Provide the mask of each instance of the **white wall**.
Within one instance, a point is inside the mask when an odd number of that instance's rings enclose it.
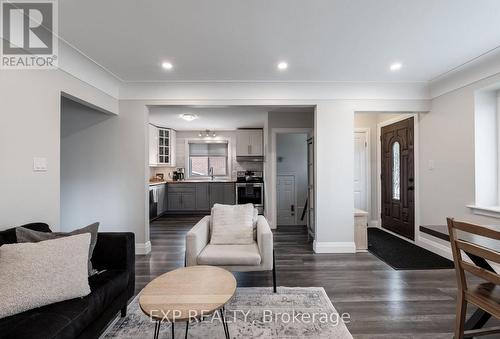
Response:
[[[316,237],[313,244],[315,252],[355,253],[354,238],[354,208],[353,175],[354,143],[353,139],[354,123],[354,108],[347,104],[340,102],[338,103],[321,103],[316,107],[315,118],[315,174],[316,189],[315,193],[316,211]]]
[[[308,134],[278,134],[276,140],[277,171],[277,175],[283,174],[284,175],[295,174],[296,210],[296,221],[298,225],[306,225],[306,219],[303,221],[299,221],[303,211],[305,202],[307,198],[307,186],[308,182],[307,173],[307,144]]]
[[[500,219],[473,215],[466,205],[475,203],[475,168],[474,129],[474,113],[475,109],[474,92],[479,89],[500,82],[500,74],[458,89],[433,99],[431,113],[420,116],[420,182],[421,224],[425,225],[440,224],[445,224],[445,218],[450,216],[475,222],[487,224],[500,224]],[[435,166],[434,170],[428,167],[429,161],[433,161]]]
[[[39,221],[49,223],[54,231],[59,229],[59,212],[60,194],[59,190],[60,166],[59,154],[60,150],[60,103],[61,91],[92,103],[110,112],[117,112],[118,104],[115,99],[91,86],[59,70],[33,71],[0,71],[0,192],[0,230],[28,222]],[[45,172],[33,172],[33,157],[46,157],[49,169]]]
[[[126,101],[121,104],[120,116],[108,116],[80,104],[64,99],[62,109],[61,168],[61,230],[69,231],[96,221],[101,222],[100,231],[134,231],[139,248],[150,239],[145,232],[147,215],[145,215],[144,202],[146,198],[144,187],[145,170],[144,147],[145,147],[143,126],[146,121],[147,113],[145,107],[134,108],[126,105]]]

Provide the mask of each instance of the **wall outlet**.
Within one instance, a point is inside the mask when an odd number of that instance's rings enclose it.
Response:
[[[36,172],[43,172],[47,171],[47,158],[43,157],[34,157],[33,160],[33,171]]]

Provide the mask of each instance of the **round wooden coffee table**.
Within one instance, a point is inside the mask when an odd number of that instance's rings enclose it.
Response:
[[[158,338],[162,320],[172,323],[172,338],[174,338],[174,322],[186,322],[186,338],[188,333],[189,321],[199,319],[203,316],[219,311],[226,338],[229,338],[229,331],[224,318],[224,306],[234,295],[236,288],[236,281],[233,274],[224,269],[211,266],[191,266],[173,270],[158,277],[151,281],[142,291],[139,298],[139,303],[142,311],[152,319],[156,321],[155,325],[154,338]]]

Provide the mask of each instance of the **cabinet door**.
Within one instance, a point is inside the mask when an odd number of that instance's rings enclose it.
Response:
[[[196,196],[195,192],[185,192],[181,194],[181,210],[186,211],[192,211],[196,210]]]
[[[158,215],[159,215],[163,214],[166,210],[166,189],[165,185],[157,185],[158,196],[158,200],[157,211]]]
[[[246,156],[250,155],[250,136],[251,130],[237,130],[236,135],[236,156]]]
[[[223,187],[223,198],[224,204],[233,205],[235,204],[235,185],[232,183],[225,183],[220,185],[224,186]]]
[[[219,204],[224,204],[224,189],[223,184],[219,183],[211,183],[210,186],[210,208],[212,208],[214,204],[218,203]]]
[[[206,211],[210,210],[209,186],[209,183],[197,183],[196,186],[196,210],[199,211]]]
[[[252,155],[259,156],[263,156],[263,131],[261,130],[252,130],[250,134],[250,154]]]
[[[153,166],[158,164],[158,129],[154,126],[150,124],[149,127],[149,164]]]
[[[182,193],[169,192],[167,195],[167,202],[168,210],[171,211],[178,211],[182,210]]]

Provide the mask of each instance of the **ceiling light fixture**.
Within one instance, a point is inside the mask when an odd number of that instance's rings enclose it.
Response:
[[[390,70],[393,71],[399,71],[402,67],[403,65],[400,63],[394,63],[390,66]]]
[[[208,129],[204,131],[200,131],[198,134],[199,137],[205,136],[206,137],[211,137],[209,136],[216,137],[216,132],[214,131],[212,131]]]
[[[288,67],[288,63],[283,61],[281,62],[279,62],[277,66],[279,70],[286,70]]]
[[[168,62],[166,62],[166,61],[162,63],[162,67],[167,70],[171,70],[173,67],[172,63]]]
[[[188,113],[183,113],[185,114],[181,114],[179,117],[185,120],[190,122],[191,121],[198,119],[198,116],[196,114]]]

